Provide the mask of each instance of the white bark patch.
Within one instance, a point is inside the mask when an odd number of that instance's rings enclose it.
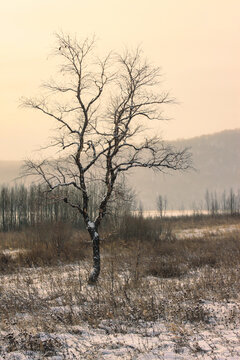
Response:
[[[95,238],[98,237],[98,233],[96,232],[94,232],[94,236]]]
[[[94,229],[95,228],[95,224],[93,222],[89,221],[88,222],[88,227]]]

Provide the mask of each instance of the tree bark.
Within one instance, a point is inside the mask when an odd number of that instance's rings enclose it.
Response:
[[[100,241],[99,236],[96,225],[93,222],[89,221],[88,222],[88,228],[87,228],[90,235],[92,241],[93,257],[93,267],[89,277],[88,283],[90,284],[94,284],[97,282],[100,272],[100,247],[99,245]]]

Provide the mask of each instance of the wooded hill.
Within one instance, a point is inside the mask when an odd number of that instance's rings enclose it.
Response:
[[[240,129],[230,130],[210,135],[206,135],[184,140],[177,140],[172,143],[180,148],[189,147],[193,155],[193,164],[196,170],[191,170],[185,173],[177,173],[165,174],[154,172],[148,169],[139,169],[132,171],[128,178],[129,183],[136,191],[138,201],[141,201],[144,209],[152,210],[156,208],[156,197],[159,195],[166,196],[168,200],[168,208],[173,209],[189,208],[204,206],[204,202],[205,194],[207,189],[211,192],[222,193],[224,190],[229,191],[230,187],[235,191],[240,188]],[[14,185],[14,179],[18,176],[21,164],[21,161],[0,161],[0,184],[6,184],[10,187]]]
[[[191,170],[185,173],[181,173],[173,172],[170,174],[155,173],[146,169],[139,169],[130,175],[129,182],[136,189],[138,197],[142,202],[144,209],[156,209],[156,199],[157,195],[167,196],[168,202],[168,207],[174,209],[191,209],[195,206],[197,208],[204,204],[205,193],[207,189],[211,192],[221,193],[225,190],[228,192],[232,187],[235,192],[240,188],[240,129],[225,131],[211,135],[206,135],[184,140],[179,140],[172,142],[177,146],[181,148],[187,147],[191,149],[195,170]]]

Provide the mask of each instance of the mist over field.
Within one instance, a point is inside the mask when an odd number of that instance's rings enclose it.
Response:
[[[220,194],[232,188],[236,191],[240,188],[240,129],[225,131],[211,135],[206,135],[184,140],[178,140],[173,143],[178,147],[183,148],[188,147],[192,153],[194,170],[190,170],[184,173],[178,172],[172,172],[165,175],[155,172],[150,172],[145,169],[140,169],[133,174],[129,179],[131,184],[137,192],[138,196],[146,210],[150,210],[156,207],[155,201],[157,194],[167,197],[169,209],[193,209],[193,207],[201,207],[205,205],[204,201],[206,190]]]
[[[141,201],[144,210],[156,210],[156,197],[159,195],[166,196],[169,209],[193,209],[194,206],[198,208],[205,206],[204,201],[206,190],[220,194],[233,188],[234,192],[238,190],[240,186],[239,180],[240,178],[240,129],[234,130],[228,130],[215,134],[199,136],[194,138],[174,141],[173,144],[180,148],[188,147],[192,153],[193,157],[193,165],[195,169],[184,173],[172,172],[169,174],[164,174],[143,169],[139,169],[131,173],[128,177],[128,181],[130,185],[136,192],[137,202]],[[0,184],[7,184],[11,187],[15,183],[14,179],[18,177],[21,165],[21,161],[0,161]],[[22,179],[16,181],[22,181],[29,184],[30,179]]]

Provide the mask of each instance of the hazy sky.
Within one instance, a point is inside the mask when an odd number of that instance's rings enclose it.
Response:
[[[52,59],[48,56],[54,45],[54,33],[61,30],[84,37],[95,34],[98,39],[101,50],[120,50],[126,46],[133,48],[140,44],[149,60],[162,67],[163,77],[163,89],[170,90],[172,95],[176,97],[180,104],[176,106],[168,107],[166,114],[174,120],[162,124],[163,136],[168,139],[185,138],[240,127],[240,0],[234,0],[106,0],[40,0],[13,0],[9,1],[1,1],[0,8],[0,96],[1,106],[0,129],[0,160],[22,159],[28,156],[40,145],[46,142],[51,125],[47,119],[32,111],[19,108],[19,97],[37,95],[40,91],[39,86],[41,82],[48,79],[54,71]]]

